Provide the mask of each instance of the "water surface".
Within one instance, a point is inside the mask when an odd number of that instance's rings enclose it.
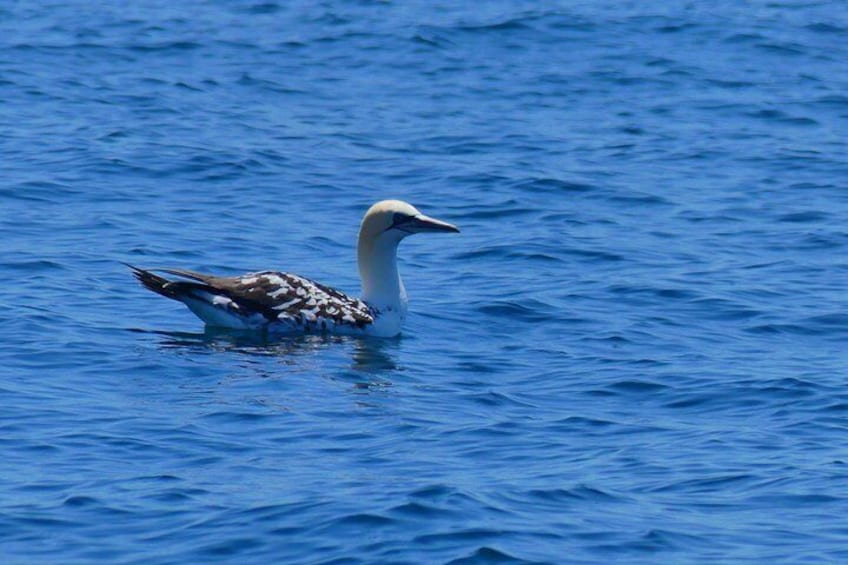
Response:
[[[840,2],[714,2],[710,4],[571,2],[545,7],[510,0],[485,4],[350,2],[147,2],[135,5],[57,0],[0,7],[0,274],[0,396],[0,555],[4,562],[263,563],[845,562],[848,558],[848,448],[846,276],[848,272],[848,72],[848,16]],[[120,261],[228,273],[270,268],[296,272],[353,293],[358,291],[354,248],[359,219],[371,202],[388,197],[404,199],[464,230],[457,236],[411,238],[401,247],[401,268],[411,300],[408,327],[400,339],[377,341],[312,336],[268,341],[255,336],[207,332],[185,308],[140,289]]]

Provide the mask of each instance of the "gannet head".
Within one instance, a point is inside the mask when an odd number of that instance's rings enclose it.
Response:
[[[427,216],[423,214],[410,204],[397,200],[384,200],[373,205],[364,216],[360,230],[360,242],[383,240],[398,242],[409,235],[417,233],[460,232],[456,226]]]
[[[424,215],[408,203],[396,200],[386,200],[374,204],[364,216],[360,229],[358,247],[358,263],[363,289],[363,300],[377,307],[402,312],[398,321],[402,321],[405,309],[406,295],[397,270],[396,253],[398,245],[403,238],[416,233],[439,232],[460,232],[456,226]]]

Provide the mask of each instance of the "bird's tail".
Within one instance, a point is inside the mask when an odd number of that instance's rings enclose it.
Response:
[[[173,288],[172,282],[147,270],[139,268],[127,263],[123,263],[132,270],[134,276],[144,287],[165,297],[177,300],[180,299],[175,288]]]

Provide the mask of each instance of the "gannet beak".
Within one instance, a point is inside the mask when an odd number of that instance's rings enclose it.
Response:
[[[411,219],[403,228],[411,233],[434,232],[457,233],[461,231],[455,225],[432,218],[422,214],[419,214]]]

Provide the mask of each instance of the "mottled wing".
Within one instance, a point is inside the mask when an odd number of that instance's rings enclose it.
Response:
[[[222,291],[243,309],[254,310],[262,314],[270,321],[275,321],[325,329],[330,326],[338,326],[347,325],[362,328],[374,322],[373,313],[363,301],[310,280],[293,274],[266,271],[248,274],[236,277],[210,277],[203,281],[212,288]]]

